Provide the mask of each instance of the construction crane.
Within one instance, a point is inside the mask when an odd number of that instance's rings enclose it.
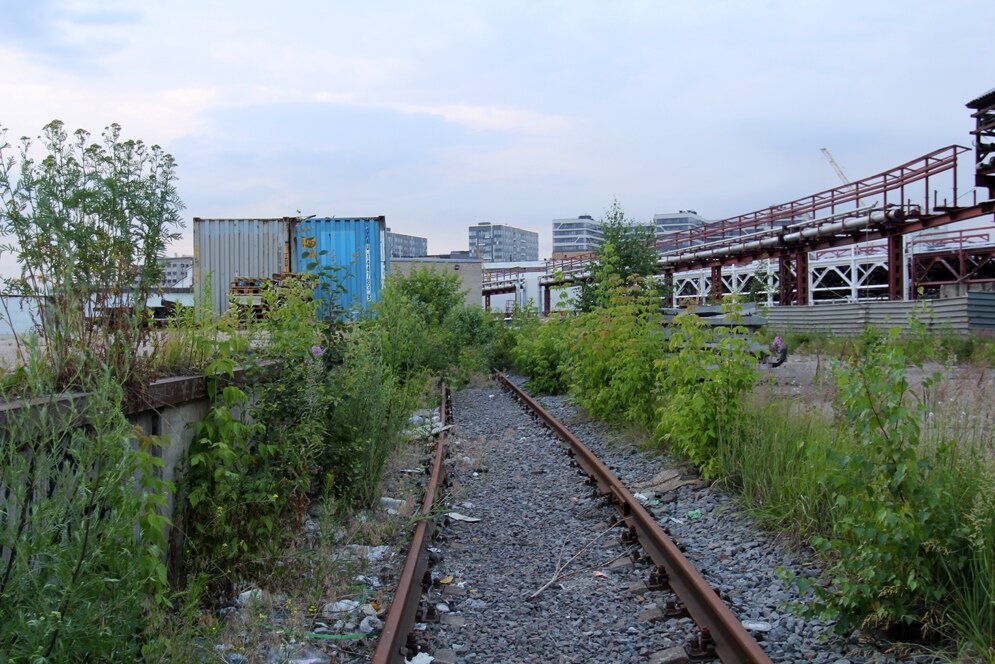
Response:
[[[821,151],[844,185],[849,185],[850,181],[842,169],[833,157],[827,148],[823,147]]]

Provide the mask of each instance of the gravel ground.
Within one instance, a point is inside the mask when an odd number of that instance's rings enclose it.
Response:
[[[688,619],[648,623],[639,616],[670,595],[662,593],[634,594],[629,585],[647,579],[650,567],[644,562],[634,563],[626,554],[634,548],[621,542],[615,509],[604,506],[569,461],[560,444],[540,425],[523,416],[521,408],[496,385],[463,390],[455,395],[456,435],[450,440],[455,488],[450,509],[480,522],[466,522],[450,519],[436,545],[442,558],[432,571],[436,582],[428,599],[432,606],[440,605],[441,621],[427,624],[423,637],[430,652],[443,661],[476,662],[645,662],[657,651],[685,642],[694,628]],[[569,561],[561,573],[567,574],[533,597]]]
[[[667,477],[682,466],[673,458],[656,452],[639,452],[625,433],[590,418],[566,397],[539,397],[543,406],[563,423],[604,461],[629,487],[647,496],[646,505],[668,532],[686,548],[685,554],[726,601],[741,620],[766,622],[770,630],[756,635],[774,662],[806,662],[844,664],[941,661],[928,654],[899,659],[885,651],[890,644],[857,632],[844,636],[833,633],[830,622],[797,617],[787,608],[803,599],[794,586],[781,580],[776,570],[782,568],[800,575],[815,575],[816,568],[811,557],[804,552],[796,552],[755,525],[730,497],[694,481],[676,489],[671,487],[694,476],[685,470],[678,478],[658,485],[660,491],[652,491],[653,478]],[[518,377],[514,380],[521,385],[525,379]]]

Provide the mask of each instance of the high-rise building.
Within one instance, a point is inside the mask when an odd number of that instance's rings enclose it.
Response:
[[[582,215],[575,218],[554,219],[552,223],[552,248],[553,258],[564,258],[596,250],[601,246],[603,239],[601,224],[588,215]]]
[[[698,227],[707,223],[708,221],[693,210],[680,210],[679,212],[673,213],[654,214],[653,223],[656,235]]]
[[[502,224],[492,224],[488,222],[483,222],[469,227],[469,249],[472,254],[486,262],[509,261],[533,261],[538,260],[538,233]]]
[[[678,241],[675,237],[672,243],[667,242],[673,237],[672,233],[701,227],[709,222],[693,210],[681,210],[675,213],[664,213],[654,215],[653,224],[656,240],[660,244],[665,246],[672,244],[671,248],[687,248],[691,244],[685,239]]]
[[[427,238],[391,232],[388,228],[386,235],[388,251],[391,258],[412,257],[423,257],[427,255]]]

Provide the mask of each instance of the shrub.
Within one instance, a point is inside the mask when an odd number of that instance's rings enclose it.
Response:
[[[0,654],[8,661],[130,661],[137,658],[144,612],[166,599],[166,572],[164,564],[165,520],[157,511],[170,487],[157,478],[159,460],[154,452],[159,439],[140,435],[124,418],[121,408],[122,391],[110,369],[83,379],[92,390],[85,400],[63,401],[53,394],[48,370],[35,348],[26,365],[27,392],[36,405],[19,410],[8,410],[0,437],[0,494],[4,498],[0,516]]]
[[[570,320],[565,318],[550,318],[542,322],[536,317],[524,317],[517,330],[517,342],[513,353],[516,369],[529,376],[528,389],[539,394],[557,394],[564,393],[568,386],[567,376],[568,342],[570,331]]]
[[[415,396],[424,386],[424,381],[413,377],[406,383],[400,380],[382,358],[376,345],[377,338],[358,328],[347,335],[343,362],[332,371],[331,379],[338,392],[340,403],[332,412],[329,427],[330,438],[324,449],[321,460],[322,468],[331,475],[333,494],[368,506],[375,498],[386,460],[395,449],[400,439],[400,433],[415,403]]]
[[[660,404],[657,413],[656,435],[661,442],[689,458],[706,477],[716,477],[719,471],[719,450],[734,434],[739,419],[743,416],[745,395],[757,380],[756,359],[750,348],[751,341],[745,328],[710,327],[700,318],[692,313],[682,313],[675,318],[669,344],[671,354],[657,361]],[[738,316],[738,307],[730,304],[726,309],[726,316]]]
[[[816,548],[832,554],[827,575],[834,581],[830,587],[818,587],[816,607],[838,614],[843,626],[857,622],[880,625],[930,623],[936,619],[934,612],[945,594],[938,565],[939,557],[959,557],[954,524],[956,511],[949,492],[945,490],[936,467],[952,454],[952,446],[944,444],[928,455],[921,449],[921,427],[927,414],[924,402],[911,392],[905,373],[908,361],[895,328],[886,337],[869,329],[863,337],[863,352],[849,363],[840,363],[835,372],[839,395],[839,424],[854,442],[845,452],[831,451],[826,481],[832,491],[837,514],[830,536],[814,538]],[[926,381],[927,391],[935,378]]]
[[[664,340],[656,285],[635,275],[624,282],[610,278],[602,288],[608,306],[595,308],[575,321],[570,347],[569,378],[570,391],[591,414],[602,419],[616,418],[644,427],[651,426],[654,415],[656,373],[653,363],[663,354]]]

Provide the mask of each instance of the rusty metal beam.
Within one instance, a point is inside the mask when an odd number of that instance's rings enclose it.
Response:
[[[713,265],[710,272],[711,276],[710,293],[711,297],[716,301],[720,301],[724,292],[721,273],[722,265]]]
[[[413,628],[422,590],[421,583],[428,566],[427,544],[431,541],[436,523],[429,516],[443,482],[445,472],[444,463],[446,433],[442,432],[437,438],[430,478],[426,488],[419,516],[391,605],[388,611],[372,660],[373,664],[403,664],[406,660],[405,653],[407,638]],[[448,389],[443,383],[440,410],[441,421],[444,426],[448,420],[447,404]]]
[[[596,481],[602,494],[612,499],[624,517],[626,524],[635,530],[640,542],[655,564],[666,572],[669,584],[684,604],[695,623],[710,634],[722,662],[729,664],[768,664],[772,662],[756,641],[682,553],[657,522],[608,468],[578,439],[560,422],[504,375],[499,373],[497,377],[503,386],[538,415],[559,438],[568,444],[580,466]]]
[[[888,299],[894,301],[905,299],[904,286],[904,236],[900,235],[893,235],[888,237],[887,242],[888,295]]]

